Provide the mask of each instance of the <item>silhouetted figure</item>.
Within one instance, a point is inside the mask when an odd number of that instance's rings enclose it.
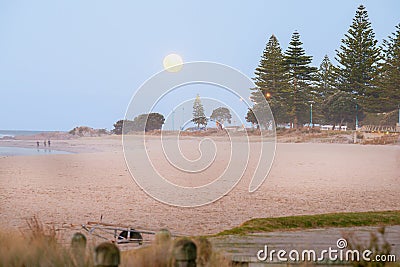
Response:
[[[50,139],[49,141],[48,139],[48,145],[50,148],[51,143]]]
[[[44,146],[46,147],[47,143],[46,144],[46,139],[44,142]]]
[[[40,143],[39,145],[39,141],[35,142],[37,143],[37,147],[39,147]]]

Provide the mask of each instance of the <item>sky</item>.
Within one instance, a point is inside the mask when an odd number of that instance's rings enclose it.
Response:
[[[262,0],[256,1],[116,1],[95,0],[43,1],[10,1],[0,0],[0,129],[19,130],[68,130],[81,125],[111,129],[114,122],[123,118],[132,96],[145,81],[164,68],[162,64],[165,55],[176,53],[182,56],[184,62],[209,61],[225,64],[237,69],[251,78],[270,35],[275,33],[284,51],[295,29],[299,31],[306,53],[313,56],[313,65],[318,66],[326,53],[334,63],[335,49],[339,48],[341,40],[351,24],[357,7],[361,4],[365,5],[377,39],[379,43],[394,31],[396,25],[400,23],[400,0],[360,1],[349,0],[327,1]],[[187,97],[194,98],[200,89],[188,86]]]

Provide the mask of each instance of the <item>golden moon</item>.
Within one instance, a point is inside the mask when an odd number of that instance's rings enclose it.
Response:
[[[164,58],[163,63],[164,69],[168,71],[169,72],[177,72],[181,70],[183,66],[183,61],[181,56],[177,54],[169,54]]]

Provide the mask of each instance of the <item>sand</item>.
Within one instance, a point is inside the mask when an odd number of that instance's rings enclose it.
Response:
[[[215,233],[238,225],[251,218],[338,212],[390,210],[400,210],[400,145],[383,146],[336,144],[278,144],[274,163],[266,182],[254,193],[248,193],[249,182],[257,161],[252,157],[242,180],[231,192],[221,199],[211,204],[196,208],[179,208],[160,203],[149,196],[139,188],[130,175],[126,166],[119,137],[86,138],[53,141],[51,148],[76,152],[78,154],[8,157],[0,156],[0,224],[2,229],[26,227],[25,220],[35,215],[44,223],[59,226],[66,224],[82,224],[88,221],[97,221],[102,214],[104,222],[132,225],[139,228],[152,229],[169,228],[172,232],[193,235]],[[0,142],[0,145],[35,146],[35,142],[27,140]],[[164,160],[163,154],[154,141],[151,151],[158,161]],[[195,138],[188,138],[182,142],[190,147],[193,142],[197,142]],[[223,168],[221,161],[216,161],[216,168]],[[225,140],[221,140],[219,145],[230,146]],[[174,168],[165,170],[173,176]],[[256,147],[257,141],[250,144]]]

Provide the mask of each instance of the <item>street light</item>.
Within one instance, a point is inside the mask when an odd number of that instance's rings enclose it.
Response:
[[[356,113],[355,124],[355,129],[357,132],[358,126],[358,107],[357,98],[355,97],[353,97],[353,99],[355,102]]]
[[[355,127],[357,131],[358,128],[358,105],[356,102],[356,118]]]
[[[398,116],[399,115],[398,121],[398,125],[400,128],[400,104],[398,104],[398,114],[399,112]]]
[[[313,127],[313,103],[316,103],[312,100],[308,101],[309,104],[310,102],[310,121],[309,126],[312,127]]]

